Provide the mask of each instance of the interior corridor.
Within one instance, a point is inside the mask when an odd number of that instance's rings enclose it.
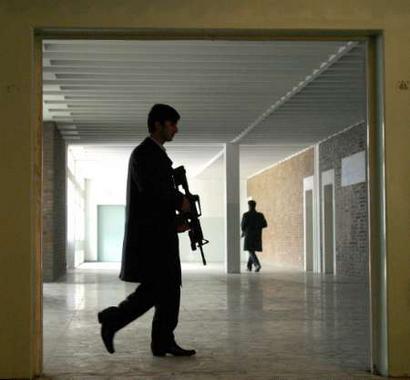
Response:
[[[44,40],[43,45],[44,193],[43,237],[44,313],[44,373],[54,379],[236,379],[328,379],[370,378],[368,291],[368,203],[366,83],[366,43],[355,41],[144,41]],[[192,193],[201,196],[201,224],[206,240],[205,255],[210,266],[201,267],[199,254],[193,254],[188,234],[180,234],[180,257],[185,271],[177,341],[184,347],[197,349],[195,358],[153,358],[150,349],[151,312],[120,332],[115,340],[117,354],[107,355],[100,338],[96,312],[123,300],[136,286],[118,280],[124,233],[128,160],[134,148],[148,136],[146,116],[154,103],[170,103],[181,111],[180,134],[165,148],[175,167],[184,165]],[[263,234],[262,273],[242,273],[247,257],[239,228],[250,199],[257,202],[257,210],[265,214],[268,226]]]
[[[120,301],[133,290],[135,285],[119,281],[117,264],[84,264],[57,282],[44,284],[44,314],[45,374],[55,379],[211,379],[330,379],[377,379],[369,373],[368,330],[368,305],[362,302],[367,299],[368,288],[366,283],[331,275],[286,271],[265,266],[263,272],[226,276],[220,266],[202,267],[196,264],[185,264],[183,270],[182,304],[177,336],[182,345],[196,347],[198,354],[192,358],[154,358],[149,350],[151,311],[118,333],[115,340],[116,353],[110,356],[105,350],[100,339],[96,311]]]

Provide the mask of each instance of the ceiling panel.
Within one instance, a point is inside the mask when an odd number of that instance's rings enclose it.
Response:
[[[43,63],[44,119],[56,123],[67,142],[82,145],[89,152],[88,156],[104,158],[117,156],[126,159],[134,146],[147,135],[146,120],[148,111],[154,103],[169,103],[181,113],[180,132],[168,149],[176,164],[190,162],[189,173],[199,173],[221,150],[224,143],[236,141],[241,144],[241,176],[247,176],[365,118],[365,45],[344,41],[132,41],[51,40],[43,44]],[[216,160],[214,166],[221,165],[222,160]]]
[[[64,129],[65,125],[75,125],[78,135],[69,134],[66,139],[75,142],[127,142],[133,139],[140,140],[146,133],[146,116],[152,104],[161,102],[173,104],[183,116],[180,123],[183,130],[179,137],[179,142],[196,143],[223,143],[233,139],[277,99],[315,70],[330,56],[338,51],[346,42],[311,42],[267,41],[260,42],[232,41],[54,41],[45,41],[43,49],[44,73],[44,101],[45,119],[55,121]]]

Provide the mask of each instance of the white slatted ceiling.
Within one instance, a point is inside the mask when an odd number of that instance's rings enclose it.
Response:
[[[146,115],[153,103],[162,102],[174,105],[181,112],[180,133],[168,149],[175,162],[193,161],[192,172],[196,172],[221,149],[221,145],[234,139],[274,103],[316,70],[331,56],[337,53],[348,42],[290,41],[255,42],[235,41],[45,41],[44,46],[44,118],[57,123],[68,142],[80,144],[94,144],[86,149],[90,154],[97,149],[95,144],[103,144],[105,151],[113,144],[117,144],[113,152],[118,152],[118,145],[124,144],[125,151],[146,137]],[[251,131],[242,141],[247,147],[241,149],[243,170],[246,175],[309,145],[364,117],[364,47],[360,45],[353,49]]]

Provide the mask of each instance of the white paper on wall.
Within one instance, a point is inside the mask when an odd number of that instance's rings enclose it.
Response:
[[[349,156],[342,159],[341,176],[341,186],[347,186],[367,181],[366,180],[366,168],[365,151],[361,151],[350,156]]]

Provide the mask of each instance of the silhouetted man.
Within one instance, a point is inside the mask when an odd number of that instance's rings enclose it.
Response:
[[[151,349],[154,356],[163,356],[170,354],[177,356],[190,356],[195,354],[195,350],[185,350],[178,346],[174,338],[174,330],[177,326],[180,302],[181,271],[179,253],[179,243],[177,233],[186,231],[188,226],[177,224],[176,211],[190,212],[190,202],[183,194],[177,191],[174,185],[172,171],[172,162],[167,155],[163,146],[165,142],[171,141],[178,130],[177,126],[180,116],[176,110],[168,105],[155,104],[148,115],[148,127],[150,135],[138,146],[133,150],[129,162],[127,186],[126,219],[120,279],[124,281],[140,283],[136,290],[117,306],[108,308],[98,313],[98,319],[101,324],[101,335],[106,348],[110,354],[114,352],[113,338],[116,332],[152,308],[156,307],[152,324]]]
[[[254,271],[259,272],[261,268],[259,260],[255,252],[257,251],[262,252],[262,229],[267,227],[267,223],[265,218],[263,214],[256,211],[256,202],[253,200],[248,201],[249,211],[243,214],[241,223],[242,235],[245,239],[244,240],[244,250],[249,251],[249,256],[247,266],[248,271],[252,271],[252,265],[256,266]]]

